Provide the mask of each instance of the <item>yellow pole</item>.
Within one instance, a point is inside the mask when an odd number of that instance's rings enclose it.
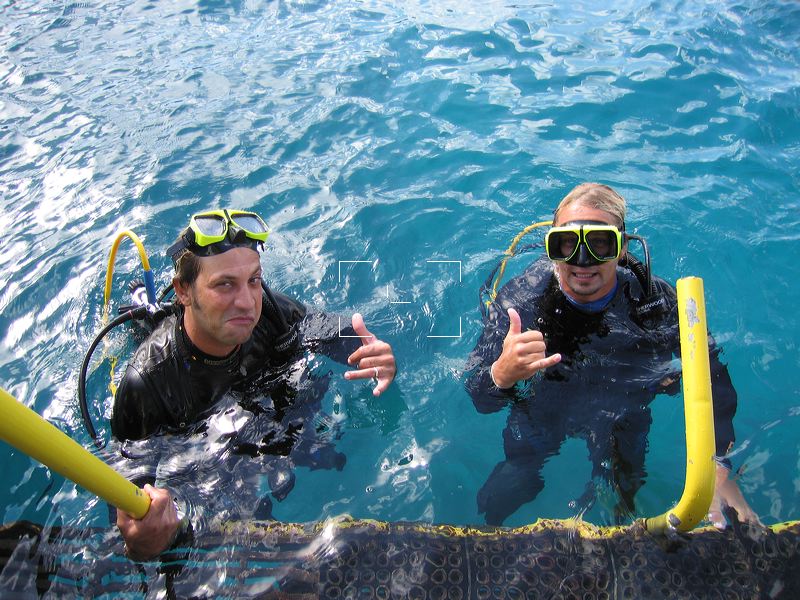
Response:
[[[714,493],[715,479],[715,441],[710,376],[706,314],[702,279],[695,277],[678,279],[677,287],[685,415],[687,462],[685,487],[681,499],[674,508],[659,516],[645,520],[647,529],[656,532],[662,532],[669,527],[681,531],[689,531],[702,521],[707,513]]]
[[[105,463],[82,447],[68,436],[18,401],[4,389],[0,388],[0,438],[41,463],[117,507],[137,518],[143,517],[149,509],[150,499],[143,491]]]

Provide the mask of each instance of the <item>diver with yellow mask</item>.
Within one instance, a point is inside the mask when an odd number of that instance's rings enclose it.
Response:
[[[478,494],[478,507],[490,524],[499,525],[522,505],[533,500],[545,486],[540,471],[568,437],[586,440],[593,476],[577,505],[584,511],[596,501],[595,481],[611,484],[619,499],[614,513],[619,521],[635,512],[634,496],[646,480],[645,461],[647,438],[652,420],[649,405],[657,395],[678,393],[680,372],[672,359],[679,354],[679,331],[675,291],[668,283],[650,274],[649,253],[643,239],[625,232],[625,200],[611,188],[602,184],[587,183],[577,186],[560,203],[544,242],[546,256],[532,263],[523,274],[509,281],[485,306],[483,332],[468,360],[466,387],[478,411],[486,413],[511,408],[503,435],[505,459],[497,464]],[[718,467],[716,492],[710,516],[717,525],[722,522],[721,505],[734,506],[742,520],[759,522],[730,476],[730,464],[725,456],[734,443],[733,419],[738,399],[726,366],[719,359],[720,350],[713,342],[709,345]],[[647,256],[644,265],[628,251],[628,240],[640,240]]]

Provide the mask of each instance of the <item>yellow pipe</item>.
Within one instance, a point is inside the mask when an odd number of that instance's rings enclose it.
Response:
[[[715,485],[715,440],[710,375],[706,314],[702,279],[695,277],[678,279],[677,286],[685,417],[687,465],[684,492],[677,505],[662,515],[644,520],[647,529],[654,532],[663,532],[670,527],[685,532],[694,528],[706,515],[713,497]]]
[[[22,452],[115,506],[137,518],[143,517],[149,509],[150,499],[143,491],[105,463],[82,447],[64,433],[18,401],[4,389],[0,388],[0,439],[15,447]]]

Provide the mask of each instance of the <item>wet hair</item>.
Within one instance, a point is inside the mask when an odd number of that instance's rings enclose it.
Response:
[[[607,185],[595,183],[582,183],[571,190],[561,201],[555,211],[553,220],[555,224],[558,220],[558,216],[561,211],[571,205],[576,204],[605,211],[614,217],[619,228],[624,230],[626,211],[626,203],[623,197]]]
[[[199,275],[201,267],[201,261],[199,257],[188,249],[177,259],[175,264],[176,272],[175,277],[184,285],[189,286],[193,285]]]

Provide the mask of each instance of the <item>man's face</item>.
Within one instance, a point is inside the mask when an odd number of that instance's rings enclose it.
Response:
[[[235,248],[218,255],[200,258],[200,273],[192,286],[185,286],[175,280],[175,291],[185,308],[184,324],[189,338],[202,351],[213,356],[224,356],[249,339],[260,317],[262,304],[261,267],[258,252],[248,248]]]
[[[619,259],[585,267],[570,265],[565,262],[554,262],[556,274],[559,280],[562,290],[577,302],[586,303],[602,298],[614,288],[616,281],[616,269]],[[611,225],[618,225],[610,213],[599,209],[573,204],[562,210],[558,216],[558,221],[554,226],[559,226],[578,221],[596,221]],[[621,255],[625,254],[623,246]]]

